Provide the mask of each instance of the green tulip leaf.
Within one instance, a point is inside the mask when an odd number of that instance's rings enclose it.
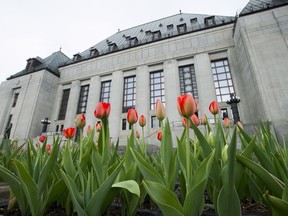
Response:
[[[125,181],[119,182],[113,184],[112,187],[116,187],[125,189],[129,191],[130,193],[134,194],[140,198],[140,190],[139,186],[137,182],[133,180],[129,180]]]
[[[183,216],[184,216],[183,211],[183,209],[175,193],[166,188],[165,186],[159,183],[151,181],[144,180],[143,183],[145,188],[149,195],[153,200],[159,207],[164,215]]]
[[[274,196],[269,195],[268,191],[265,195],[264,193],[264,197],[268,202],[271,207],[272,211],[272,215],[275,216],[282,216],[287,215],[288,209],[288,202],[285,201],[278,198]]]
[[[146,180],[154,181],[159,183],[164,184],[164,182],[161,176],[160,175],[152,165],[145,160],[141,154],[136,151],[134,151],[131,147],[130,150],[135,159],[136,162],[142,174]]]
[[[245,166],[254,173],[257,177],[263,181],[269,190],[273,192],[275,196],[280,197],[281,197],[284,189],[284,183],[280,180],[278,179],[261,166],[255,162],[241,155],[237,155],[237,161],[238,161]]]

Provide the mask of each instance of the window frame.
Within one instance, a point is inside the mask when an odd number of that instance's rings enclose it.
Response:
[[[151,72],[150,73],[150,110],[154,110],[156,107],[156,103],[157,99],[160,99],[163,104],[165,104],[165,91],[164,78],[164,74],[163,70],[160,70]],[[154,82],[158,80],[159,78],[159,82]],[[159,75],[159,76],[157,75],[158,73]]]
[[[178,69],[180,86],[180,93],[183,94],[191,93],[195,99],[199,99],[199,95],[197,86],[197,82],[195,70],[194,64],[190,64],[188,65],[179,66]],[[191,86],[191,90],[190,91],[186,89],[187,86]],[[190,84],[185,84],[186,80],[190,80]],[[185,71],[185,68],[189,68],[189,71]],[[185,76],[187,73],[189,77],[185,77]]]
[[[81,113],[85,114],[86,112],[88,100],[89,91],[90,87],[88,83],[87,85],[85,85],[81,86],[79,98],[78,103],[77,110],[77,114],[81,114]],[[84,105],[82,104],[85,103]]]
[[[133,76],[124,77],[123,94],[122,112],[124,113],[128,112],[129,109],[134,108],[135,108],[136,102],[136,75],[131,75]],[[130,106],[127,105],[129,104],[127,103],[132,102],[132,105]],[[132,90],[131,94],[130,92],[129,94],[129,90]],[[130,88],[129,84],[133,84],[132,85]],[[130,100],[129,97],[129,96],[132,96]]]
[[[234,86],[231,72],[229,64],[228,58],[221,58],[223,59],[219,59],[211,61],[211,69],[214,86],[217,102],[227,102],[230,98],[230,94],[235,93],[235,89]]]
[[[102,81],[101,83],[100,98],[100,102],[104,102],[109,103],[110,99],[111,89],[111,83],[112,81],[110,80],[106,80],[108,81]],[[106,94],[108,94],[107,98],[106,95],[104,98],[104,94],[108,93]],[[106,86],[104,85],[109,84]]]

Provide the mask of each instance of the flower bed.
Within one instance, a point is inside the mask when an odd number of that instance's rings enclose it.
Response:
[[[134,126],[138,121],[138,112],[132,108],[127,114],[127,119],[131,127],[131,134],[127,140],[126,150],[123,154],[118,154],[118,143],[114,146],[110,144],[109,118],[110,112],[110,104],[101,102],[95,107],[94,116],[102,122],[94,127],[87,126],[87,135],[83,137],[83,129],[86,123],[85,114],[77,115],[75,122],[80,132],[80,139],[74,140],[76,131],[74,127],[63,129],[63,135],[67,140],[63,141],[61,137],[55,137],[52,144],[48,144],[46,137],[41,136],[37,143],[28,141],[20,146],[12,140],[4,151],[1,143],[0,177],[9,184],[11,189],[9,210],[13,212],[13,202],[22,215],[31,215],[35,216],[64,214],[69,215],[139,215],[152,214],[151,205],[157,214],[170,215],[205,215],[212,214],[224,216],[242,215],[249,209],[265,210],[265,214],[271,212],[274,216],[283,215],[288,212],[288,191],[287,187],[288,171],[288,152],[285,145],[281,146],[270,131],[269,124],[261,124],[258,134],[251,136],[246,133],[240,122],[233,129],[228,118],[223,123],[219,116],[219,106],[214,100],[209,107],[209,111],[214,115],[215,121],[213,129],[209,124],[205,115],[201,120],[194,114],[197,109],[197,104],[191,95],[183,95],[178,97],[177,102],[179,114],[183,117],[183,134],[177,138],[177,148],[173,148],[173,141],[169,121],[165,113],[165,108],[161,101],[156,102],[156,117],[160,120],[161,130],[157,135],[160,143],[159,151],[154,154],[149,154],[147,150],[148,146],[143,135],[146,124],[146,116],[140,115],[139,124],[142,129],[141,133],[134,130]],[[202,123],[206,129],[201,132],[197,126]],[[237,140],[241,144],[240,149],[236,149]],[[192,131],[194,135],[192,140],[190,136]]]

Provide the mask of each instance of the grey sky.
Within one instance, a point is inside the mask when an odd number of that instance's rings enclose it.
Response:
[[[26,59],[39,56],[45,58],[62,47],[62,52],[71,58],[76,53],[83,51],[118,31],[118,29],[122,30],[179,13],[179,9],[184,13],[235,16],[236,12],[241,10],[250,0],[147,0],[143,1],[121,0],[108,1],[78,0],[1,0],[0,6],[0,82],[4,81],[7,77],[20,71],[26,67]]]

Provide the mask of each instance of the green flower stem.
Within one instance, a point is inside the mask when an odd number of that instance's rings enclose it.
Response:
[[[197,141],[196,143],[197,139],[195,132],[194,134],[194,157],[196,160],[197,154]]]
[[[144,144],[144,127],[142,127],[142,144]]]
[[[80,132],[79,145],[80,153],[79,162],[81,162],[83,153],[82,139],[83,135],[83,128],[79,128]]]
[[[186,182],[186,188],[188,189],[189,184],[190,180],[190,171],[191,173],[190,166],[190,148],[189,131],[189,121],[188,123],[189,119],[187,117],[186,120],[186,173],[187,177]]]

